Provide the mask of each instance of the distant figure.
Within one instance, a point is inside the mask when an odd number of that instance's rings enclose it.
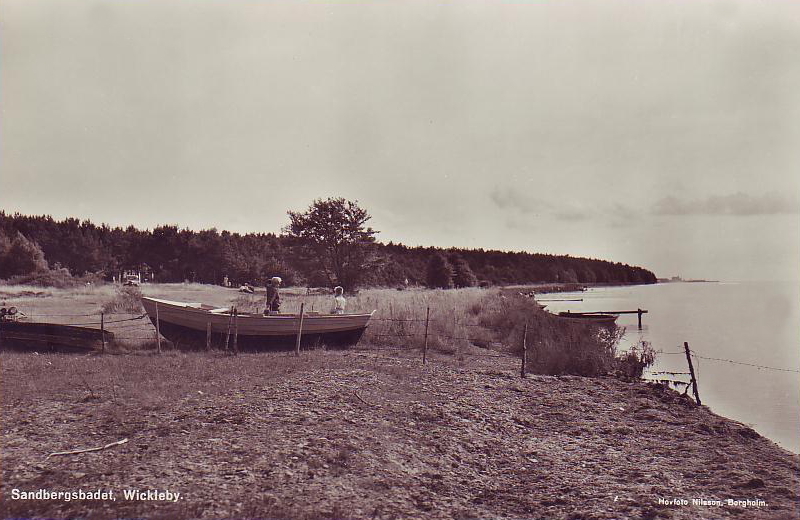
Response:
[[[223,279],[223,286],[226,287],[231,287],[231,284],[227,275],[225,275]]]
[[[264,315],[267,315],[279,312],[280,304],[279,288],[282,281],[280,277],[275,276],[270,279],[266,287],[266,305]]]
[[[339,286],[334,288],[334,306],[331,312],[333,314],[344,314],[345,309],[346,305],[346,300],[343,294],[343,287]]]
[[[248,282],[244,283],[241,287],[240,285],[239,291],[244,293],[253,294],[255,291],[254,287]]]

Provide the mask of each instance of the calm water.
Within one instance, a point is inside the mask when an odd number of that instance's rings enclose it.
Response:
[[[642,340],[650,341],[658,351],[675,352],[681,350],[685,340],[698,355],[773,367],[800,370],[800,282],[744,282],[740,283],[679,283],[626,287],[596,288],[585,292],[541,295],[540,299],[584,298],[582,302],[546,302],[549,311],[556,312],[564,310],[588,311],[648,309],[649,313],[643,316],[643,330],[637,330],[637,315],[621,315],[617,323],[628,328],[621,349]],[[718,361],[700,359],[695,361],[701,401],[716,413],[747,424],[763,435],[795,453],[800,453],[800,374],[761,369]],[[685,355],[661,354],[653,371],[688,372]]]

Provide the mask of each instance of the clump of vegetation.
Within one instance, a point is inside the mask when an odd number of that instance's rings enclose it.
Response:
[[[528,372],[553,375],[564,374],[586,376],[598,376],[613,373],[617,366],[616,347],[623,332],[621,328],[599,326],[595,324],[562,319],[544,311],[530,298],[515,296],[501,296],[498,303],[480,315],[480,322],[489,329],[503,331],[503,342],[512,353],[521,355],[524,335],[527,348]]]
[[[615,374],[619,378],[627,380],[637,380],[641,378],[645,370],[654,364],[656,357],[656,352],[649,342],[643,341],[639,345],[631,347],[631,349],[625,352],[617,358],[617,364]]]
[[[134,286],[120,286],[117,290],[112,299],[104,304],[103,309],[103,313],[138,313],[144,311],[141,302],[142,294],[139,288]]]
[[[485,349],[521,356],[523,338],[527,324],[527,355],[529,372],[552,375],[563,374],[590,376],[617,374],[639,374],[651,361],[652,349],[636,350],[637,361],[643,366],[637,373],[631,352],[618,359],[616,349],[624,329],[562,319],[542,310],[533,299],[502,291],[493,291],[477,288],[450,290],[411,291],[369,290],[348,299],[348,312],[369,312],[377,310],[374,320],[366,331],[363,342],[381,347],[404,348],[420,348],[424,345],[426,310],[430,309],[428,328],[428,348],[443,353],[458,353],[464,356],[488,353]],[[326,311],[329,298],[324,296],[304,296],[305,308]],[[287,297],[284,302],[287,313],[298,311],[300,298]]]
[[[98,274],[91,273],[81,277],[74,276],[65,268],[58,268],[54,269],[46,269],[38,270],[22,275],[13,276],[7,281],[11,285],[26,285],[44,287],[51,287],[63,289],[103,283],[102,276]]]

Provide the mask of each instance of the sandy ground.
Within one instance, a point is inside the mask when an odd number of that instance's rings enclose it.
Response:
[[[296,358],[285,354],[249,354],[231,358],[215,354],[92,356],[2,354],[2,480],[0,510],[2,517],[297,518],[800,518],[800,459],[743,425],[721,417],[664,387],[606,379],[534,376],[521,380],[514,360],[484,359],[459,366],[441,356],[423,367],[418,360],[368,352],[314,352]],[[13,490],[114,490],[113,501],[12,500]],[[178,502],[125,500],[125,489],[180,492]],[[47,458],[53,452],[104,445],[125,438],[129,442],[102,451]],[[727,499],[761,501],[758,506],[724,505]],[[723,505],[692,505],[692,499],[721,500]],[[674,499],[689,501],[687,505],[672,505]]]

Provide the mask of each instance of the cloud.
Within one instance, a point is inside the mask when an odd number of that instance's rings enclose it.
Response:
[[[565,208],[554,213],[555,218],[559,220],[576,222],[574,221],[582,221],[586,220],[591,216],[590,212],[579,208]]]
[[[501,209],[514,209],[526,214],[531,213],[538,213],[544,210],[548,210],[552,208],[551,204],[540,199],[530,196],[523,191],[513,189],[507,186],[505,187],[496,187],[490,192],[490,197],[497,207]]]
[[[509,211],[516,216],[514,222],[520,222],[519,218],[527,215],[546,216],[559,221],[570,222],[580,222],[595,218],[599,218],[612,221],[612,224],[629,220],[637,216],[640,212],[622,203],[600,204],[583,200],[563,200],[556,203],[532,196],[526,192],[507,186],[497,186],[489,194],[491,200],[500,209]]]
[[[684,200],[671,196],[665,197],[656,202],[652,212],[658,215],[730,215],[743,216],[789,214],[800,214],[800,203],[796,197],[786,196],[773,192],[767,193],[760,196],[752,196],[741,192],[737,193],[723,196],[710,196],[705,199]]]

